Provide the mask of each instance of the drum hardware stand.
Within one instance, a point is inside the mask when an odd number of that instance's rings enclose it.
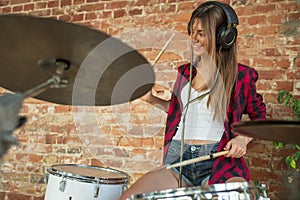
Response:
[[[17,128],[23,125],[26,121],[26,117],[19,117],[18,114],[19,111],[22,107],[23,100],[27,97],[33,97],[43,92],[50,87],[51,88],[59,88],[66,87],[67,80],[63,79],[63,71],[69,69],[70,65],[68,61],[61,59],[56,59],[55,62],[56,69],[56,73],[49,79],[45,82],[33,88],[28,90],[23,93],[15,93],[17,94],[8,93],[0,96],[0,160],[2,157],[10,147],[12,145],[18,145],[17,139],[12,136],[12,132]]]

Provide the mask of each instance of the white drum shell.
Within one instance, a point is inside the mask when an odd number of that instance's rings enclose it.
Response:
[[[127,186],[127,179],[122,183],[112,183],[108,181],[107,183],[99,183],[82,181],[72,177],[64,177],[60,174],[52,174],[47,174],[48,178],[45,197],[45,200],[118,200],[126,188]],[[60,189],[60,185],[64,180],[64,189],[62,192]],[[97,186],[99,187],[98,194],[94,198],[95,191],[97,191]]]

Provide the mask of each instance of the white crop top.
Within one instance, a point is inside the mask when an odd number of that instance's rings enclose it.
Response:
[[[185,119],[185,123],[184,138],[186,140],[201,140],[220,141],[224,130],[224,121],[220,122],[219,120],[214,120],[212,115],[211,108],[207,108],[207,101],[209,95],[206,95],[203,99],[195,101],[189,104]],[[181,98],[184,109],[188,101],[188,88],[189,90],[188,83],[182,90],[181,94]],[[178,129],[173,139],[176,140],[181,140],[181,135],[183,131],[182,128],[184,114],[185,110],[184,110],[179,124]],[[196,98],[202,94],[208,91],[203,91],[199,92],[191,88],[191,95],[190,100]]]

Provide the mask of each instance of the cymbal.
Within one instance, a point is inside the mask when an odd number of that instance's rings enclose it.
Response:
[[[261,120],[257,121],[252,121],[240,122],[232,124],[232,132],[237,134],[264,140],[268,140],[278,142],[282,142],[288,144],[300,144],[300,121],[278,120]]]
[[[65,88],[50,88],[46,91],[34,97],[41,100],[66,105],[90,105],[103,106],[124,103],[139,98],[148,92],[154,84],[155,78],[153,68],[144,57],[131,47],[120,40],[110,36],[104,33],[81,25],[60,21],[55,19],[11,14],[13,15],[0,15],[0,53],[1,57],[0,62],[0,86],[14,92],[23,92],[36,86],[46,81],[54,75],[56,70],[55,63],[58,60],[63,60],[69,63],[69,67],[63,73],[63,78],[69,81]]]

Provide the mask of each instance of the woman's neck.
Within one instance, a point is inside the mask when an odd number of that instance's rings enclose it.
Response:
[[[199,72],[197,74],[196,72],[196,76],[193,78],[192,83],[192,87],[195,89],[193,90],[200,91],[206,90],[208,89],[207,84],[206,82],[200,74]]]

